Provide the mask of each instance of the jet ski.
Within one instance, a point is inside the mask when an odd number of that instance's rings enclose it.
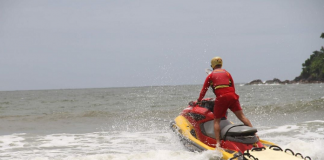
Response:
[[[299,153],[295,153],[289,149],[284,150],[275,144],[258,138],[256,135],[257,129],[241,124],[234,124],[225,117],[223,117],[220,122],[221,132],[221,149],[216,148],[223,154],[222,159],[227,160],[299,160],[312,160],[309,156],[304,157]],[[200,106],[193,101],[189,102],[189,104],[170,124],[171,129],[178,135],[181,142],[189,151],[198,152],[209,150],[215,150],[216,144],[214,129],[214,120],[213,109],[215,100],[211,98],[202,99]]]

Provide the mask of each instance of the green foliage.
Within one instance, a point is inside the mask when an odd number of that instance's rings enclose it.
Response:
[[[314,51],[310,58],[305,61],[302,65],[303,66],[301,75],[299,76],[303,79],[312,80],[323,81],[324,79],[324,49],[323,47],[319,50],[321,51]],[[324,33],[322,33],[321,38],[324,38]]]

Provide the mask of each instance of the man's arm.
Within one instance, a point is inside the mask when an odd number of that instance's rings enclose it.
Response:
[[[231,87],[233,87],[235,89],[234,81],[230,73],[228,73],[231,83]]]
[[[206,76],[208,77],[206,78],[203,86],[201,90],[199,98],[198,97],[197,102],[200,102],[204,97],[210,85],[210,76]]]

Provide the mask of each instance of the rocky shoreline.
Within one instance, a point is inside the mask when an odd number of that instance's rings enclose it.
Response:
[[[322,46],[320,50],[321,51],[314,51],[312,55],[302,64],[302,71],[300,75],[293,80],[286,80],[282,81],[277,78],[275,78],[272,80],[262,81],[261,79],[257,79],[250,82],[245,85],[265,84],[300,84],[319,83],[324,83],[324,47]],[[320,37],[324,39],[324,33],[322,33]]]
[[[257,79],[245,84],[246,85],[251,85],[268,84],[301,84],[318,83],[324,83],[324,81],[309,80],[305,79],[297,79],[297,76],[295,80],[287,80],[281,81],[280,79],[276,78],[275,78],[272,80],[262,81],[261,79]]]

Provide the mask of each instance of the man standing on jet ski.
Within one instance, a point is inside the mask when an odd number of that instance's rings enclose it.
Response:
[[[207,77],[201,90],[199,98],[197,100],[197,104],[201,104],[201,101],[204,97],[208,89],[208,86],[212,88],[216,97],[214,108],[214,129],[217,143],[215,147],[220,147],[220,122],[221,118],[226,116],[226,113],[228,108],[235,114],[238,119],[244,123],[244,125],[252,127],[252,125],[248,118],[244,114],[240,105],[239,100],[239,96],[235,93],[235,89],[234,82],[232,78],[231,74],[224,69],[222,69],[222,59],[219,57],[214,57],[211,61],[211,66],[213,70]]]

